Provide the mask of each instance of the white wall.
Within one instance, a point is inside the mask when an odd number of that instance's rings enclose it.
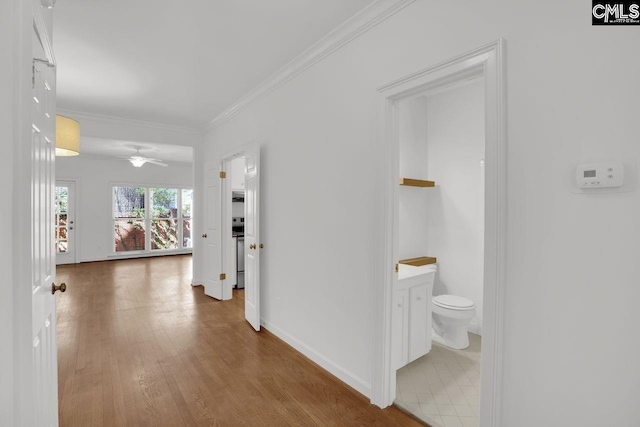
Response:
[[[0,15],[0,51],[5,61],[4,66],[0,67],[0,129],[4,129],[0,136],[0,144],[5,151],[0,160],[0,176],[4,184],[0,193],[3,201],[13,201],[17,186],[14,180],[14,170],[13,165],[17,157],[13,147],[18,144],[15,131],[18,114],[14,109],[14,92],[16,83],[14,71],[17,67],[14,33],[17,27],[14,14],[17,2],[13,1],[9,3]],[[3,272],[4,280],[0,287],[2,294],[0,301],[0,322],[3,326],[0,330],[0,340],[3,344],[0,348],[0,418],[10,425],[14,423],[14,329],[14,278],[13,263],[14,259],[13,242],[13,233],[9,232],[3,236],[3,243],[0,247],[0,268]],[[19,213],[13,202],[13,209],[6,209],[7,220],[11,223]]]
[[[76,180],[77,207],[76,212],[76,237],[79,253],[78,262],[104,260],[113,254],[114,237],[113,233],[111,185],[119,183],[142,185],[179,186],[193,186],[193,168],[191,164],[177,163],[170,163],[168,167],[145,165],[140,168],[135,168],[126,160],[86,158],[81,155],[77,157],[56,157],[56,180]],[[198,220],[194,218],[194,223]]]
[[[373,278],[375,185],[374,160],[377,122],[377,88],[397,78],[439,63],[503,36],[507,40],[508,98],[508,237],[502,426],[635,426],[640,418],[640,366],[637,362],[640,344],[636,338],[640,241],[640,197],[637,192],[606,195],[571,195],[569,177],[573,163],[596,156],[637,160],[640,154],[636,124],[640,111],[636,81],[640,70],[637,32],[631,28],[591,27],[589,20],[590,5],[578,0],[523,2],[502,0],[443,2],[422,0],[415,2],[298,75],[206,136],[205,161],[218,163],[221,153],[256,139],[263,144],[262,232],[265,246],[262,274],[263,320],[274,330],[362,390],[370,384],[372,364],[371,293]]]
[[[398,107],[399,133],[399,177],[426,180],[431,180],[427,157],[427,97],[421,96],[400,102]],[[426,256],[430,256],[428,242],[429,238],[428,234],[427,197],[434,188],[426,188],[406,186],[399,186],[399,259],[406,259]]]
[[[427,118],[427,169],[432,180],[436,181],[436,186],[426,193],[428,236],[427,245],[429,254],[438,259],[438,271],[434,285],[434,295],[451,294],[468,298],[476,304],[476,317],[471,321],[470,331],[481,334],[484,261],[484,169],[480,161],[484,159],[484,86],[482,80],[428,97],[426,102]]]

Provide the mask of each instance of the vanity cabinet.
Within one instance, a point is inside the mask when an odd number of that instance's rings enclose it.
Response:
[[[409,291],[406,289],[394,292],[393,313],[392,323],[394,330],[392,337],[393,361],[393,365],[397,370],[408,363],[409,353]]]
[[[432,320],[431,299],[433,283],[433,276],[424,275],[424,280],[415,280],[419,277],[410,278],[413,280],[399,280],[398,288],[393,292],[392,332],[392,361],[394,368],[398,369],[426,354],[431,350],[431,334]]]
[[[409,289],[409,323],[408,354],[408,363],[428,353],[431,348],[431,323],[432,319],[430,301],[431,291],[427,283],[415,286]]]

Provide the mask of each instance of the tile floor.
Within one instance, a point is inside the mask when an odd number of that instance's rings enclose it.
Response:
[[[397,371],[397,395],[395,404],[433,427],[478,427],[479,398],[480,390],[480,367],[481,337],[469,333],[470,345],[466,350],[454,350],[440,345],[434,342],[430,353],[416,360]]]

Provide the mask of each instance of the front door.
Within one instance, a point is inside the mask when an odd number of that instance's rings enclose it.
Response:
[[[77,227],[75,213],[75,181],[56,181],[54,204],[54,211],[56,264],[68,264],[76,262],[76,248],[75,239]]]
[[[245,318],[256,331],[260,331],[260,253],[263,247],[260,241],[260,217],[259,213],[260,201],[260,175],[259,171],[260,161],[260,152],[258,144],[252,144],[245,152],[245,264]]]

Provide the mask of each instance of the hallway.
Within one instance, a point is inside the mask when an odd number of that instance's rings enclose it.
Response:
[[[191,288],[191,255],[77,264],[58,267],[57,282],[67,282],[68,292],[57,295],[60,426],[229,426],[421,426],[418,422],[393,407],[383,411],[371,405],[367,399],[330,375],[267,331],[256,333],[244,319],[243,290],[236,293],[232,301],[220,302],[204,295],[202,287]]]

